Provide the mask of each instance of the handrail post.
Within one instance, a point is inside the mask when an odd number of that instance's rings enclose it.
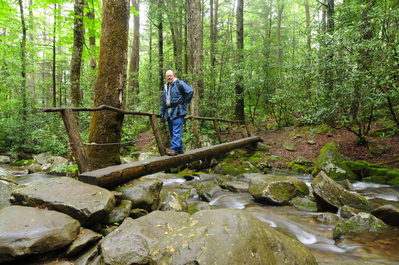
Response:
[[[222,139],[220,133],[220,129],[217,123],[217,118],[214,118],[214,124],[215,130],[217,134],[218,139],[220,144],[222,144]]]
[[[237,120],[238,127],[241,134],[243,138],[246,138],[246,136],[243,130],[242,130],[240,122]]]
[[[156,116],[155,114],[154,114],[150,116],[150,121],[157,144],[160,155],[162,156],[166,155],[166,150],[164,145],[162,141],[162,139],[159,128]]]
[[[232,127],[231,123],[232,122],[228,121],[228,127],[232,137],[233,141],[236,140]]]
[[[251,137],[252,136],[249,130],[249,127],[245,120],[244,121],[245,125],[248,137]]]
[[[196,126],[195,119],[196,118],[192,117],[190,119],[193,132],[196,140],[197,146],[197,148],[201,148],[201,144],[199,134]]]
[[[74,117],[72,109],[65,109],[60,111],[66,130],[69,139],[70,145],[71,143],[73,153],[77,163],[80,174],[91,171],[91,169],[88,156],[81,137],[77,124]]]

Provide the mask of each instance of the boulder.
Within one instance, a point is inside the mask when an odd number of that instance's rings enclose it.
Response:
[[[196,212],[203,210],[210,210],[215,209],[215,207],[210,205],[209,203],[202,201],[198,202],[195,202],[188,205],[188,211],[190,215],[194,214]]]
[[[135,219],[139,218],[148,214],[148,212],[146,210],[137,208],[136,209],[132,209],[129,215],[129,217],[133,218],[134,219]]]
[[[296,165],[300,165],[304,166],[309,167],[313,166],[313,162],[312,162],[309,160],[303,157],[300,156],[298,157],[293,161],[289,164],[289,167],[291,167],[296,164]]]
[[[307,142],[309,145],[313,145],[317,143],[315,141],[311,139],[312,140],[308,140]]]
[[[345,205],[341,207],[340,212],[340,216],[343,218],[347,218],[347,219],[351,218],[351,217],[356,215],[356,214],[360,212],[354,208],[353,208],[349,206]]]
[[[380,219],[385,223],[397,226],[399,225],[399,208],[393,205],[386,205],[379,207],[371,212],[372,215]]]
[[[333,212],[337,212],[338,208],[344,205],[355,206],[369,206],[369,201],[364,197],[355,193],[346,190],[340,185],[330,178],[322,170],[313,181],[311,185],[313,189],[313,194],[317,202],[321,207],[325,209]]]
[[[291,205],[298,209],[305,211],[312,212],[316,212],[318,211],[317,204],[314,200],[310,199],[310,197],[308,196],[306,196],[302,198],[301,197],[297,197],[293,198],[290,202]]]
[[[241,164],[227,163],[223,162],[218,164],[215,169],[215,173],[217,174],[226,175],[230,175],[235,176],[239,175],[243,173],[259,173],[259,169],[258,169],[249,162],[247,160],[245,164],[245,162]]]
[[[316,176],[318,172],[323,171],[333,180],[349,178],[347,179],[358,179],[357,175],[350,170],[345,164],[346,158],[339,153],[336,143],[329,143],[324,145],[322,149],[320,150],[320,154],[317,161],[315,165],[315,169],[312,172],[312,176]]]
[[[14,184],[14,183],[2,180],[0,180],[0,210],[6,207],[12,206],[11,205],[10,198],[12,193],[16,188],[17,190],[18,185]]]
[[[121,164],[125,164],[135,162],[133,161],[137,161],[133,158],[129,157],[122,157],[120,158],[121,160]]]
[[[188,220],[190,216],[188,213],[178,212],[169,212],[155,211],[145,216],[137,219],[127,218],[119,227],[118,229],[106,236],[100,245],[101,253],[101,264],[113,265],[116,264],[148,264],[152,252],[159,240],[167,234],[179,228]]]
[[[236,181],[236,178],[234,176],[228,175],[219,175],[214,178],[214,183],[222,188],[227,189],[227,186],[229,182]]]
[[[256,201],[262,202],[267,204],[278,205],[288,205],[290,201],[294,198],[299,196],[302,197],[309,195],[309,189],[305,182],[297,178],[288,176],[261,175],[258,175],[250,179],[249,184],[249,188],[248,192],[254,197]]]
[[[356,191],[356,190],[352,183],[347,179],[343,180],[341,184],[343,187],[345,189],[349,191]]]
[[[85,228],[80,231],[76,240],[72,242],[72,244],[67,248],[65,252],[65,256],[72,256],[77,254],[81,252],[85,247],[93,244],[96,243],[102,239],[102,235],[91,230],[86,228]]]
[[[52,152],[50,151],[48,152],[37,155],[34,155],[33,158],[33,160],[42,165],[45,164],[49,163],[49,160],[52,155]]]
[[[223,191],[219,186],[213,183],[209,182],[202,182],[195,184],[194,187],[197,191],[202,200],[209,202],[214,198],[220,195]]]
[[[246,182],[238,181],[232,181],[227,184],[227,189],[234,192],[248,192],[249,186],[250,185]]]
[[[18,183],[15,178],[14,175],[13,175],[4,169],[0,167],[0,180],[6,181],[14,184],[18,185]]]
[[[316,220],[318,223],[327,224],[335,224],[340,220],[339,217],[332,213],[322,213],[317,216]]]
[[[5,164],[12,162],[11,161],[10,157],[8,156],[0,156],[0,163]]]
[[[287,150],[288,151],[297,151],[297,147],[294,145],[290,143],[284,143],[283,146],[283,148]]]
[[[76,239],[80,229],[80,223],[68,215],[54,211],[38,209],[32,207],[16,206],[12,206],[4,208],[0,212],[0,262],[13,261],[22,258],[28,255],[45,253],[54,250],[60,249],[67,246]]]
[[[161,239],[152,252],[150,264],[249,264],[253,265],[260,264],[264,265],[269,264],[317,264],[316,260],[308,249],[299,242],[284,235],[271,228],[264,222],[250,214],[242,210],[232,209],[219,209],[217,210],[206,210],[197,212],[180,228],[169,233]]]
[[[139,161],[147,160],[152,158],[159,157],[159,154],[155,152],[141,152],[138,158]]]
[[[41,166],[41,164],[33,163],[32,164],[28,166],[28,170],[29,174],[41,171],[42,164]]]
[[[169,211],[184,212],[188,212],[188,205],[186,200],[185,200],[175,192],[169,192],[163,203],[162,208],[163,211]]]
[[[122,190],[125,199],[132,201],[132,208],[137,208],[144,209],[149,212],[156,210],[159,206],[160,200],[160,192],[164,183],[160,180],[154,179],[140,178],[131,182],[131,184]]]
[[[115,198],[113,194],[104,188],[84,183],[77,180],[65,177],[59,177],[55,178],[48,178],[35,181],[29,184],[29,186],[18,188],[12,193],[11,202],[15,204],[34,207],[46,208],[50,210],[55,210],[69,215],[79,221],[82,225],[86,225],[94,223],[106,217],[115,206]]]
[[[372,215],[361,211],[358,215],[352,217],[346,221],[342,221],[338,222],[334,229],[333,235],[334,241],[344,236],[357,236],[357,235],[369,232],[376,234],[383,229],[389,227],[385,223]]]
[[[109,214],[104,220],[101,220],[101,223],[108,224],[121,223],[125,220],[124,219],[128,217],[131,211],[132,207],[132,202],[129,200],[122,200]]]
[[[88,265],[90,264],[95,265],[91,262],[97,257],[99,257],[98,252],[98,248],[96,247],[94,248],[92,248],[86,251],[75,261],[74,265]]]

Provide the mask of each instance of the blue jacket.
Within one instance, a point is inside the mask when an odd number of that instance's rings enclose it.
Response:
[[[167,105],[166,107],[166,85],[163,92],[162,97],[162,103],[160,113],[160,115],[164,115],[164,119],[168,120],[168,118],[174,119],[179,116],[183,116],[187,114],[188,113],[186,108],[189,106],[193,97],[194,91],[191,87],[184,82],[180,80],[179,79],[179,84],[183,88],[185,92],[185,96],[183,100],[181,99],[183,98],[177,86],[175,81],[171,84],[170,101],[170,102],[172,106],[176,105],[178,106],[172,107],[171,116],[169,117]],[[179,102],[183,102],[183,104],[179,104]]]

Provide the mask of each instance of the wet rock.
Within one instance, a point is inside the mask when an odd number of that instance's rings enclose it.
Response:
[[[296,165],[300,165],[304,166],[309,167],[313,166],[313,162],[312,162],[309,160],[303,157],[300,156],[298,157],[293,161],[289,164],[289,167],[291,167],[296,164]]]
[[[332,213],[322,213],[317,216],[316,220],[318,223],[327,224],[334,224],[338,222],[340,220],[339,217]]]
[[[208,203],[203,201],[199,202],[195,202],[188,205],[188,211],[191,215],[195,213],[196,212],[203,210],[211,210],[216,208],[212,206]]]
[[[245,162],[241,164],[225,163],[226,162],[221,163],[216,166],[215,171],[216,174],[227,175],[237,176],[243,173],[259,173],[259,170],[249,162],[247,160],[245,164]]]
[[[189,169],[193,169],[199,171],[203,169],[210,168],[214,165],[215,165],[218,163],[214,164],[215,161],[213,159],[211,160],[199,160],[189,163],[188,166]]]
[[[325,209],[333,212],[337,212],[338,208],[344,205],[355,206],[364,206],[369,205],[369,201],[364,197],[360,195],[350,192],[346,190],[340,185],[327,176],[322,170],[313,181],[311,185],[313,189],[313,194],[317,202],[321,207]]]
[[[98,248],[96,247],[88,250],[81,255],[80,256],[75,262],[75,265],[86,265],[93,264],[91,263],[98,254]]]
[[[346,205],[345,205],[341,207],[340,212],[340,216],[343,218],[347,218],[347,219],[351,218],[351,217],[356,215],[359,211],[358,211],[354,208],[350,207]]]
[[[152,252],[150,264],[254,264],[300,264],[317,264],[316,260],[307,248],[299,242],[288,237],[276,231],[260,220],[252,215],[244,211],[235,209],[217,209],[219,210],[201,211],[193,214],[189,220],[179,229],[168,234],[163,238],[160,241]]]
[[[260,172],[263,172],[268,171],[272,169],[272,165],[268,162],[261,162],[256,166]]]
[[[219,175],[214,178],[214,183],[222,188],[227,189],[227,186],[229,182],[236,181],[236,178],[234,176],[228,175]]]
[[[386,205],[379,207],[371,212],[372,215],[380,219],[385,223],[397,226],[399,225],[399,208],[393,205]]]
[[[179,212],[170,212],[154,211],[154,212],[135,220],[128,218],[119,226],[119,229],[106,236],[100,246],[101,252],[101,263],[110,265],[119,264],[148,264],[152,251],[160,239],[169,233],[181,227],[187,220],[191,216],[187,213]]]
[[[316,212],[318,211],[317,204],[315,201],[311,200],[309,196],[306,196],[302,198],[301,197],[297,197],[293,198],[290,202],[291,205],[298,209],[311,212]]]
[[[52,155],[52,152],[50,151],[48,152],[37,155],[34,155],[33,158],[33,160],[42,165],[45,164],[47,164],[49,160]]]
[[[83,225],[95,223],[107,216],[115,206],[115,199],[112,193],[103,188],[81,182],[77,180],[65,177],[56,177],[58,178],[41,179],[31,183],[29,186],[18,188],[12,193],[11,202],[15,204],[34,207],[40,207],[58,211],[69,215],[77,220]]]
[[[159,154],[155,152],[141,152],[138,158],[139,161],[147,160],[152,158],[159,157]]]
[[[221,194],[222,193],[222,189],[217,185],[213,183],[209,182],[201,182],[196,184],[195,183],[194,187],[197,191],[202,200],[209,202],[214,198]]]
[[[98,233],[92,231],[92,230],[86,228],[82,230],[81,230],[76,240],[72,242],[72,243],[67,249],[65,252],[65,256],[72,256],[77,254],[81,252],[85,247],[93,244],[98,242],[102,237],[102,235]]]
[[[160,202],[160,192],[164,183],[160,180],[154,179],[140,178],[133,181],[131,185],[123,189],[124,198],[132,201],[132,208],[137,208],[144,209],[149,212],[157,210]]]
[[[14,184],[14,183],[2,180],[0,180],[0,210],[6,207],[12,206],[11,205],[10,198],[12,193],[16,188],[17,190],[18,185]]]
[[[284,143],[283,146],[283,148],[287,150],[288,151],[293,151],[293,152],[298,150],[296,146],[290,143]]]
[[[6,156],[0,156],[0,163],[6,164],[11,162],[11,161],[10,157]]]
[[[147,211],[143,209],[138,209],[138,208],[136,209],[132,209],[129,215],[129,217],[130,217],[134,219],[136,219],[143,216],[147,215],[148,213]]]
[[[293,177],[285,176],[263,175],[258,175],[250,179],[249,184],[249,188],[248,192],[254,197],[256,201],[262,202],[267,204],[278,205],[288,205],[290,201],[294,198],[298,196],[302,197],[308,195],[309,195],[309,189],[305,182],[297,178]]]
[[[136,161],[136,159],[131,157],[122,157],[120,158],[121,160],[121,164],[126,164],[131,163],[135,161]]]
[[[41,167],[41,165],[36,163],[32,163],[32,164],[28,166],[28,171],[31,175],[31,173],[40,172],[41,170],[42,165]]]
[[[76,220],[65,214],[54,211],[43,210],[30,207],[18,206],[12,206],[4,208],[0,212],[0,233],[1,237],[0,244],[0,260],[3,262],[15,260],[28,255],[45,253],[50,251],[60,249],[68,245],[75,240],[80,229],[80,223]]]
[[[313,140],[309,140],[306,142],[310,145],[313,145],[317,143]]]
[[[383,229],[389,227],[385,223],[372,215],[367,213],[362,212],[357,215],[352,217],[346,221],[341,221],[336,225],[334,229],[333,236],[334,240],[336,240],[343,236],[356,236],[366,232],[377,233]]]
[[[122,200],[109,214],[105,219],[101,221],[102,223],[107,224],[122,223],[124,219],[128,217],[131,211],[132,206],[132,202],[129,200]]]
[[[350,179],[358,179],[357,175],[352,172],[345,164],[346,158],[339,153],[336,143],[329,143],[324,145],[322,149],[320,150],[320,154],[316,163],[315,168],[312,172],[312,176],[316,176],[320,171],[324,171],[330,178],[334,180],[347,178]]]
[[[110,234],[119,228],[118,227],[117,225],[108,225],[106,226],[101,229],[100,229],[99,233],[103,235],[104,236],[106,236]]]
[[[348,179],[344,179],[346,180],[343,180],[341,184],[344,188],[345,189],[349,191],[356,191],[355,187],[352,184]]]
[[[6,181],[14,184],[18,185],[18,183],[13,175],[2,168],[0,166],[0,180]]]
[[[249,186],[249,184],[245,182],[239,181],[232,181],[227,184],[227,189],[234,192],[248,192]]]
[[[163,203],[162,210],[165,211],[187,212],[188,212],[188,205],[186,200],[185,200],[175,192],[169,192]]]

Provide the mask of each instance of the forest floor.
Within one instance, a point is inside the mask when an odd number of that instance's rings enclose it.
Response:
[[[265,124],[261,124],[256,126],[250,126],[250,131],[253,136],[261,136],[264,144],[269,146],[271,154],[281,157],[280,164],[283,168],[290,162],[299,156],[306,158],[315,163],[319,155],[320,149],[326,144],[332,142],[336,143],[341,154],[353,161],[357,161],[362,160],[371,163],[389,163],[389,167],[394,168],[399,168],[399,136],[387,137],[366,137],[368,144],[381,154],[373,155],[367,145],[362,146],[355,143],[356,135],[346,129],[323,130],[325,132],[317,133],[318,128],[305,126],[296,128],[292,127],[283,128],[278,130],[267,130]],[[155,142],[151,141],[153,132],[149,131],[139,135],[136,140],[136,145],[139,151],[148,151],[153,150],[156,146]],[[295,145],[298,150],[293,152],[287,150],[282,147],[283,143],[290,143]],[[312,145],[308,144],[308,140],[314,140],[315,144]],[[374,129],[377,128],[377,124],[373,124]],[[242,138],[240,134],[238,138]]]

